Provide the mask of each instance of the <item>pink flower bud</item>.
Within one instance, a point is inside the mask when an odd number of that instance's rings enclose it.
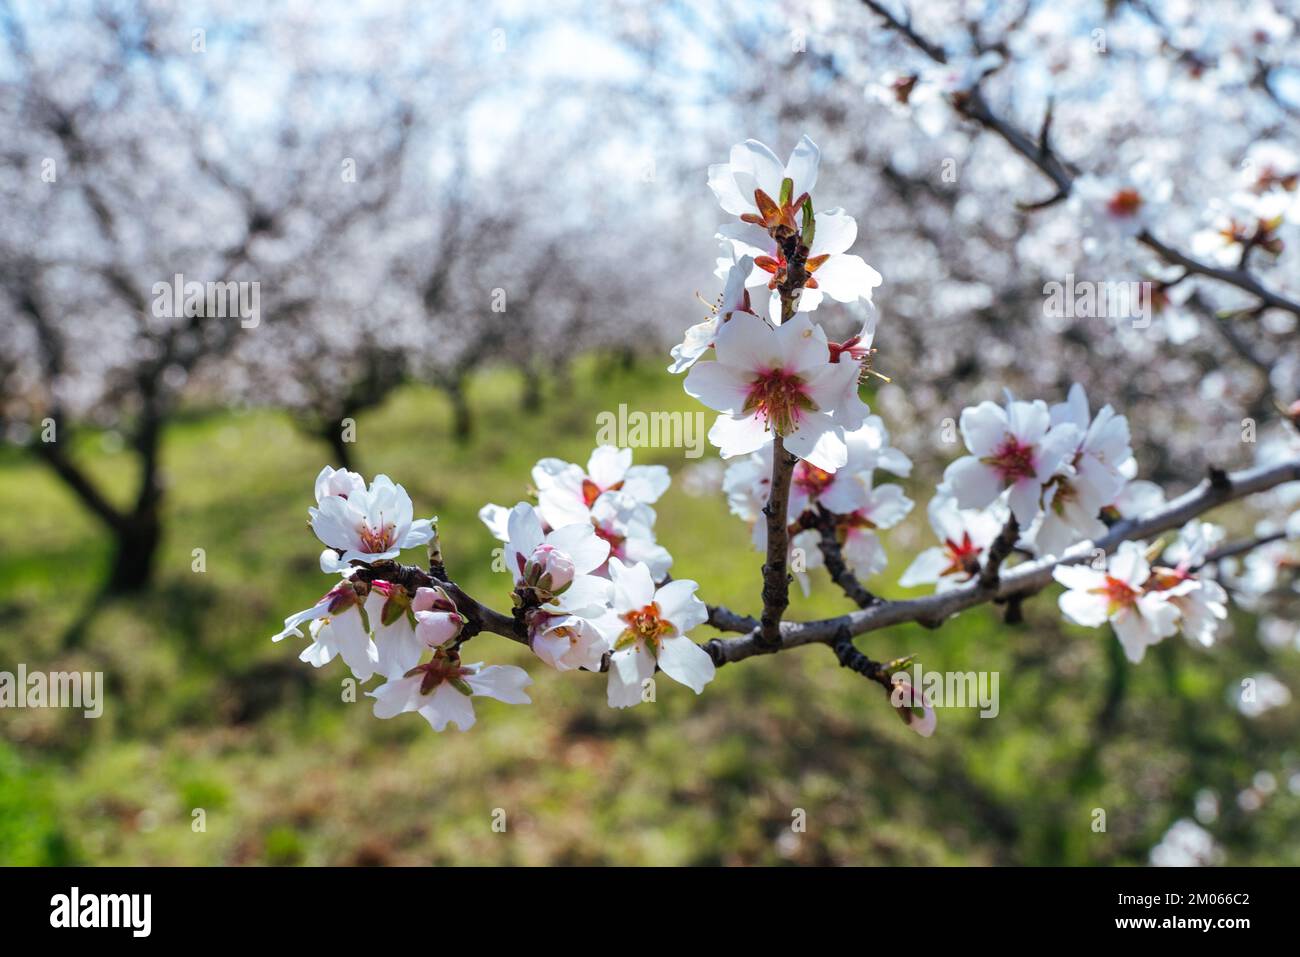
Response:
[[[523,573],[524,579],[527,584],[554,595],[558,595],[568,588],[575,576],[575,565],[569,556],[552,545],[543,543],[535,549],[525,564]]]
[[[453,612],[457,610],[456,606],[443,589],[438,587],[419,587],[411,603],[411,607],[414,612],[421,612],[436,611]]]
[[[456,612],[430,611],[421,611],[416,613],[416,637],[429,648],[436,648],[456,638],[460,633],[464,624],[464,618]]]
[[[912,730],[923,737],[930,737],[936,728],[937,718],[931,703],[922,690],[917,690],[905,676],[898,674],[892,678],[893,689],[890,695],[890,702],[906,725]]]

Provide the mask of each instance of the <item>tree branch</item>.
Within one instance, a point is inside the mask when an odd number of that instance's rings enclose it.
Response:
[[[817,511],[817,519],[816,526],[820,534],[820,548],[825,564],[826,569],[831,578],[844,592],[847,597],[861,608],[866,608],[881,601],[879,597],[870,592],[856,577],[848,567],[843,557],[842,548],[837,536],[834,515],[819,504]]]
[[[818,642],[832,648],[841,664],[877,682],[886,669],[853,647],[852,637],[907,622],[937,625],[960,611],[988,602],[1016,603],[1050,585],[1057,564],[1076,564],[1091,559],[1097,547],[1110,554],[1124,541],[1145,539],[1181,525],[1213,508],[1300,479],[1300,457],[1289,461],[1230,474],[1216,470],[1196,487],[1146,517],[1118,522],[1101,540],[1074,545],[1061,559],[1048,558],[1024,562],[1003,574],[989,587],[977,581],[955,590],[917,599],[890,601],[877,599],[870,606],[836,617],[804,622],[780,622],[777,646],[764,645],[762,622],[719,606],[709,606],[709,624],[721,630],[743,632],[742,638],[713,638],[702,645],[717,666]],[[355,578],[362,581],[384,580],[405,588],[412,594],[420,587],[442,587],[467,620],[462,640],[487,631],[526,645],[530,643],[522,619],[505,616],[471,597],[435,565],[432,572],[390,561],[356,566]],[[1281,537],[1272,534],[1212,552],[1208,560],[1237,555]],[[997,540],[1014,542],[1019,530],[1011,519]],[[985,567],[993,563],[996,543]],[[1013,550],[1009,546],[997,565]]]
[[[759,635],[760,643],[766,648],[777,649],[781,644],[780,623],[788,604],[788,594],[790,578],[788,569],[789,537],[787,518],[790,485],[796,457],[784,449],[781,436],[776,434],[773,443],[773,464],[769,498],[763,509],[766,522],[767,544],[766,560],[762,568],[763,581],[762,590],[763,605]]]
[[[1300,456],[1289,461],[1209,478],[1164,507],[1142,518],[1119,522],[1099,541],[1075,545],[1060,559],[1048,558],[1025,562],[1001,574],[996,588],[984,589],[977,581],[947,592],[916,599],[887,601],[833,618],[804,622],[787,622],[782,625],[780,650],[816,643],[831,644],[845,628],[851,637],[906,622],[937,624],[965,609],[992,601],[1022,599],[1041,590],[1052,582],[1052,570],[1059,564],[1076,564],[1089,560],[1097,547],[1110,554],[1124,541],[1145,539],[1177,527],[1217,506],[1262,492],[1287,482],[1300,481]],[[757,632],[753,630],[736,639],[713,639],[705,645],[717,664],[739,661],[759,654],[772,653],[757,641]]]

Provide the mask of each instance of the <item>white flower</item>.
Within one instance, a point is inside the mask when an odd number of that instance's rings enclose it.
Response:
[[[437,652],[430,662],[418,666],[407,676],[391,679],[367,694],[375,699],[374,710],[376,717],[387,719],[408,711],[418,711],[439,733],[451,722],[461,731],[468,730],[476,721],[471,696],[484,696],[514,704],[529,704],[531,700],[523,689],[532,682],[525,670],[512,666],[484,666],[480,663],[462,665],[458,657]]]
[[[389,678],[400,677],[417,664],[427,647],[416,635],[415,609],[431,607],[434,589],[420,588],[414,601],[405,590],[388,582],[378,580],[373,583],[364,605],[373,633],[373,638],[377,651],[376,672]]]
[[[835,403],[845,393],[847,377],[855,380],[859,370],[850,363],[831,363],[825,334],[802,314],[774,329],[754,316],[739,313],[721,329],[716,344],[717,361],[695,364],[685,380],[685,391],[721,413],[708,436],[724,458],[752,453],[772,441],[774,434],[781,433],[786,449],[822,469],[833,472],[848,460],[842,431],[831,418]]]
[[[657,543],[653,529],[656,519],[654,509],[621,491],[603,493],[591,510],[591,519],[596,535],[609,544],[609,557],[621,559],[626,565],[640,562],[647,565],[656,581],[663,580],[668,574],[672,564],[672,557],[667,549]],[[595,574],[603,574],[603,569],[597,569]]]
[[[1042,502],[1044,510],[1031,537],[1040,555],[1062,555],[1070,545],[1084,539],[1093,539],[1105,533],[1107,527],[1097,518],[1102,509],[1118,497],[1126,484],[1124,469],[1132,460],[1127,420],[1106,405],[1091,419],[1087,398],[1082,386],[1076,383],[1070,389],[1068,401],[1051,407],[1051,429],[1070,428],[1080,437],[1077,446],[1067,454],[1064,468],[1051,478],[1043,492]]]
[[[816,185],[820,156],[817,146],[806,135],[801,138],[784,167],[770,148],[755,140],[747,140],[731,148],[729,163],[709,165],[708,182],[723,209],[732,215],[761,220],[781,201],[783,181],[790,179],[789,204],[796,210]]]
[[[532,614],[529,621],[530,645],[540,659],[562,672],[582,667],[594,672],[600,670],[604,653],[609,650],[609,642],[590,620],[572,615],[556,615],[538,611]]]
[[[1160,211],[1170,194],[1171,186],[1168,180],[1156,180],[1143,168],[1139,167],[1126,177],[1113,180],[1105,180],[1089,175],[1080,176],[1075,182],[1070,201],[1071,207],[1084,227],[1100,240],[1133,239],[1159,218]]]
[[[859,256],[846,253],[857,237],[857,222],[840,207],[816,213],[814,231],[807,255],[806,269],[808,277],[799,295],[798,311],[814,311],[826,295],[839,302],[871,301],[874,289],[882,283],[882,276]],[[718,237],[731,243],[734,257],[751,259],[752,267],[744,285],[751,288],[765,286],[770,290],[768,312],[773,323],[780,323],[782,315],[781,297],[777,287],[785,278],[788,265],[781,247],[765,227],[748,222],[727,224],[719,228]]]
[[[761,510],[768,500],[770,493],[772,464],[771,459],[771,445],[728,465],[723,479],[723,491],[727,498],[730,512],[747,523],[756,523],[761,516]]]
[[[618,491],[638,502],[650,504],[658,500],[671,483],[667,468],[661,465],[632,465],[633,454],[631,449],[602,444],[591,453],[586,468],[554,458],[541,459],[532,469],[532,478],[540,499],[537,510],[544,523],[551,528],[591,521],[590,512],[601,496],[610,491]]]
[[[1043,485],[1066,463],[1066,456],[1078,446],[1079,434],[1075,426],[1063,425],[1050,431],[1051,417],[1046,404],[1040,400],[1026,402],[1009,399],[1005,409],[989,401],[964,409],[960,419],[960,431],[970,454],[951,463],[945,471],[944,482],[952,491],[960,508],[984,508],[996,500],[1004,491],[1009,490],[1008,503],[1021,528],[1027,529],[1038,514]]]
[[[997,537],[1005,521],[1005,515],[999,510],[960,510],[955,500],[942,486],[927,508],[927,515],[932,528],[942,544],[919,553],[901,577],[899,583],[903,587],[914,587],[924,584],[935,584],[938,592],[947,591],[974,578],[979,572],[984,552]]]
[[[318,507],[309,509],[312,527],[318,538],[331,549],[342,553],[340,561],[345,564],[355,560],[371,562],[395,558],[401,550],[425,544],[432,538],[432,519],[414,521],[411,499],[402,486],[396,485],[385,475],[377,475],[367,490],[351,484],[347,496],[332,493],[318,499]],[[323,471],[317,482],[319,494],[323,477],[327,486],[332,486],[338,473],[328,476]]]
[[[848,514],[867,506],[871,500],[874,472],[877,468],[902,476],[910,474],[912,462],[904,453],[888,445],[888,434],[879,416],[870,416],[861,428],[845,434],[847,453],[845,465],[833,473],[824,471],[802,461],[795,466],[790,495],[792,517],[796,517],[813,504],[820,504],[833,513]]]
[[[335,496],[346,498],[355,493],[364,493],[366,485],[364,478],[360,474],[344,469],[335,469],[330,466],[325,466],[316,478],[314,490],[318,506],[326,497]]]
[[[291,634],[302,638],[301,624],[308,623],[312,642],[300,653],[299,659],[320,668],[340,655],[358,680],[365,681],[375,673],[379,659],[376,647],[370,636],[368,623],[364,617],[357,587],[351,581],[343,581],[311,607],[286,618],[283,630],[271,638],[276,643]]]
[[[708,620],[707,608],[695,595],[698,585],[694,581],[675,580],[657,589],[648,569],[642,564],[627,566],[617,559],[610,559],[609,569],[613,587],[611,609],[596,623],[613,649],[610,659],[608,686],[608,702],[611,707],[624,708],[641,702],[644,682],[653,676],[657,667],[672,679],[689,687],[698,694],[715,675],[715,667],[710,656],[687,636],[687,632]]]
[[[788,558],[789,566],[805,597],[810,595],[811,581],[808,573],[824,566],[824,560],[821,550],[821,536],[819,531],[814,529],[806,529],[790,537]],[[765,543],[766,536],[764,528],[761,538]],[[762,527],[757,525],[755,531]],[[796,562],[796,555],[800,560]]]
[[[671,352],[674,362],[667,368],[670,372],[679,373],[688,369],[713,346],[719,329],[737,312],[754,314],[746,284],[754,268],[752,258],[743,255],[739,260],[725,266],[725,284],[722,296],[716,306],[712,307],[712,315],[702,322],[688,328],[683,342],[673,347]]]
[[[1194,573],[1205,561],[1210,551],[1223,540],[1225,532],[1221,527],[1193,519],[1181,529],[1178,538],[1166,551],[1166,558],[1175,563],[1173,568],[1154,568],[1152,578],[1156,588],[1169,591],[1171,603],[1180,611],[1180,629],[1186,637],[1206,647],[1213,645],[1218,633],[1219,623],[1227,619],[1227,593],[1215,580],[1195,577]],[[1175,587],[1189,582],[1195,586],[1189,590]]]
[[[865,503],[851,512],[836,516],[836,530],[841,542],[843,558],[858,578],[868,578],[883,571],[888,561],[886,553],[875,531],[893,527],[910,513],[915,504],[904,494],[901,485],[887,484],[867,489]]]
[[[1178,628],[1179,610],[1169,599],[1195,588],[1195,583],[1185,583],[1165,591],[1144,590],[1151,571],[1141,545],[1131,541],[1121,543],[1116,553],[1110,557],[1106,571],[1098,571],[1086,565],[1058,565],[1053,571],[1054,578],[1068,589],[1059,599],[1059,607],[1069,620],[1086,627],[1097,627],[1110,620],[1127,657],[1135,663],[1143,659],[1146,648],[1173,634]]]
[[[1149,858],[1152,865],[1158,867],[1177,867],[1212,866],[1222,863],[1224,854],[1209,832],[1191,820],[1184,818],[1175,822],[1163,836],[1160,843],[1150,851]]]
[[[540,519],[533,507],[521,501],[511,512],[508,519],[508,539],[505,551],[506,564],[514,577],[517,590],[530,590],[544,611],[560,614],[571,614],[589,618],[602,614],[607,603],[609,583],[590,573],[606,561],[609,551],[608,543],[597,537],[590,523],[572,524],[544,533]],[[548,579],[547,572],[560,567],[572,568],[571,576],[565,584]]]

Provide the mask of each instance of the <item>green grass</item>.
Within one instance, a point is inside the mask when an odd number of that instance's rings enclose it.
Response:
[[[467,646],[472,659],[523,665],[534,675],[532,707],[479,701],[472,732],[435,734],[415,714],[379,722],[365,700],[346,702],[341,662],[317,671],[295,660],[299,641],[270,642],[284,616],[311,603],[329,582],[315,567],[320,547],[305,525],[313,478],[329,455],[275,411],[189,413],[165,435],[166,531],[154,590],[139,599],[93,604],[111,551],[98,525],[39,463],[7,449],[0,461],[0,669],[102,670],[108,691],[102,719],[56,710],[0,711],[0,864],[851,863],[1140,863],[1171,821],[1190,815],[1197,790],[1213,788],[1225,807],[1214,829],[1233,863],[1299,863],[1300,800],[1285,784],[1300,765],[1294,742],[1296,703],[1252,721],[1239,716],[1225,698],[1241,677],[1266,665],[1251,617],[1235,615],[1236,636],[1208,653],[1169,641],[1137,669],[1123,663],[1110,632],[1063,628],[1048,594],[1028,605],[1025,625],[1007,626],[990,610],[968,614],[935,631],[905,626],[858,640],[876,658],[916,652],[927,669],[999,671],[1002,714],[984,722],[971,711],[941,710],[938,735],[921,741],[894,716],[879,688],[841,670],[826,648],[813,647],[724,668],[703,696],[661,681],[657,703],[618,713],[605,707],[603,676],[554,673],[510,641],[484,634]],[[469,592],[507,608],[508,579],[491,569],[494,543],[475,515],[485,501],[510,505],[524,497],[530,466],[544,454],[585,462],[601,409],[697,410],[659,365],[627,370],[590,360],[532,416],[520,413],[520,383],[503,372],[474,380],[475,438],[464,448],[450,440],[450,409],[435,391],[408,387],[359,420],[356,453],[364,473],[386,472],[409,489],[419,515],[438,514],[448,567]],[[674,575],[701,580],[705,599],[756,612],[759,560],[719,495],[694,499],[675,486],[659,506],[659,537],[675,555]],[[105,435],[81,437],[75,454],[121,500],[129,493],[133,462]],[[1235,810],[1235,795],[1262,769],[1277,775],[1281,787],[1253,815]],[[889,574],[873,584],[886,593],[923,535],[920,507],[897,539]],[[795,593],[791,617],[839,613],[847,603],[820,581],[809,599]],[[687,467],[680,449],[638,450],[638,461]],[[1300,671],[1293,653],[1272,670],[1295,689]],[[68,651],[63,636],[82,617],[82,643]],[[1091,830],[1093,808],[1107,810],[1106,833]],[[804,833],[790,829],[798,809],[807,817]],[[504,834],[491,827],[498,808],[506,814]],[[191,570],[200,547],[207,570]]]

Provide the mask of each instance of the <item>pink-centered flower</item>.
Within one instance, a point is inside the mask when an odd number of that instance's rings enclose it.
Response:
[[[602,444],[592,451],[585,468],[556,458],[544,458],[535,465],[531,474],[539,499],[537,510],[544,523],[552,528],[590,521],[592,510],[606,493],[618,492],[638,502],[652,504],[667,490],[671,481],[667,468],[661,465],[633,465],[633,449]]]
[[[1098,627],[1109,620],[1129,660],[1138,663],[1144,658],[1146,648],[1175,633],[1178,627],[1179,610],[1169,599],[1194,589],[1194,584],[1178,585],[1166,590],[1151,590],[1147,587],[1151,572],[1150,565],[1140,544],[1130,541],[1121,544],[1115,554],[1111,556],[1104,571],[1085,565],[1058,565],[1053,570],[1053,577],[1068,589],[1059,599],[1060,611],[1072,622],[1087,627]]]
[[[832,418],[836,402],[845,394],[847,378],[855,380],[859,370],[850,364],[830,363],[826,335],[802,313],[776,329],[754,316],[739,314],[723,327],[716,342],[716,361],[696,364],[685,379],[685,391],[721,413],[708,436],[724,458],[755,452],[781,434],[786,450],[820,468],[831,471],[843,466],[848,457],[842,430]]]
[[[465,732],[476,723],[476,717],[471,698],[477,696],[491,697],[510,704],[529,704],[531,700],[523,689],[533,682],[524,670],[513,666],[484,666],[480,663],[463,665],[458,656],[438,651],[429,662],[415,667],[406,675],[388,681],[366,694],[375,699],[373,711],[376,717],[387,719],[408,711],[417,711],[436,731],[441,732],[450,723]]]
[[[971,580],[978,575],[986,550],[998,535],[1006,517],[996,510],[960,510],[954,498],[942,488],[929,504],[927,514],[930,524],[941,544],[919,553],[901,577],[899,583],[903,587],[914,587],[925,584],[935,584],[938,592],[946,591]]]
[[[944,472],[944,484],[950,488],[960,508],[985,508],[1006,491],[1011,509],[1022,529],[1027,529],[1038,514],[1044,484],[1066,463],[1066,457],[1078,446],[1079,432],[1072,426],[1064,425],[1049,432],[1051,420],[1048,408],[1040,399],[1030,402],[1010,400],[1005,408],[988,401],[962,411],[960,429],[969,454],[951,463]]]
[[[401,550],[425,544],[433,537],[432,519],[414,520],[411,499],[402,486],[394,484],[386,475],[378,475],[367,489],[348,481],[346,495],[331,493],[319,498],[317,507],[309,509],[311,527],[321,541],[338,554],[340,567],[354,560],[373,562],[395,558]],[[327,477],[322,471],[326,489],[336,487],[337,473]],[[318,477],[318,496],[322,477]]]
[[[715,667],[709,654],[688,637],[688,632],[709,619],[706,607],[695,595],[698,585],[695,581],[675,580],[657,589],[647,567],[640,564],[627,566],[616,558],[609,561],[610,576],[613,583],[611,608],[596,624],[612,648],[607,693],[609,706],[619,708],[631,706],[641,702],[645,681],[653,676],[657,667],[674,680],[689,687],[698,694],[715,675]]]
[[[1070,389],[1068,400],[1051,407],[1051,426],[1053,430],[1069,427],[1079,436],[1077,447],[1067,453],[1063,466],[1047,483],[1042,496],[1043,511],[1036,528],[1029,535],[1040,555],[1062,555],[1069,546],[1085,539],[1093,539],[1105,533],[1106,527],[1099,519],[1100,511],[1118,498],[1127,483],[1126,470],[1134,465],[1126,417],[1115,413],[1109,405],[1103,407],[1094,418],[1090,416],[1088,400],[1082,386],[1076,383]]]

